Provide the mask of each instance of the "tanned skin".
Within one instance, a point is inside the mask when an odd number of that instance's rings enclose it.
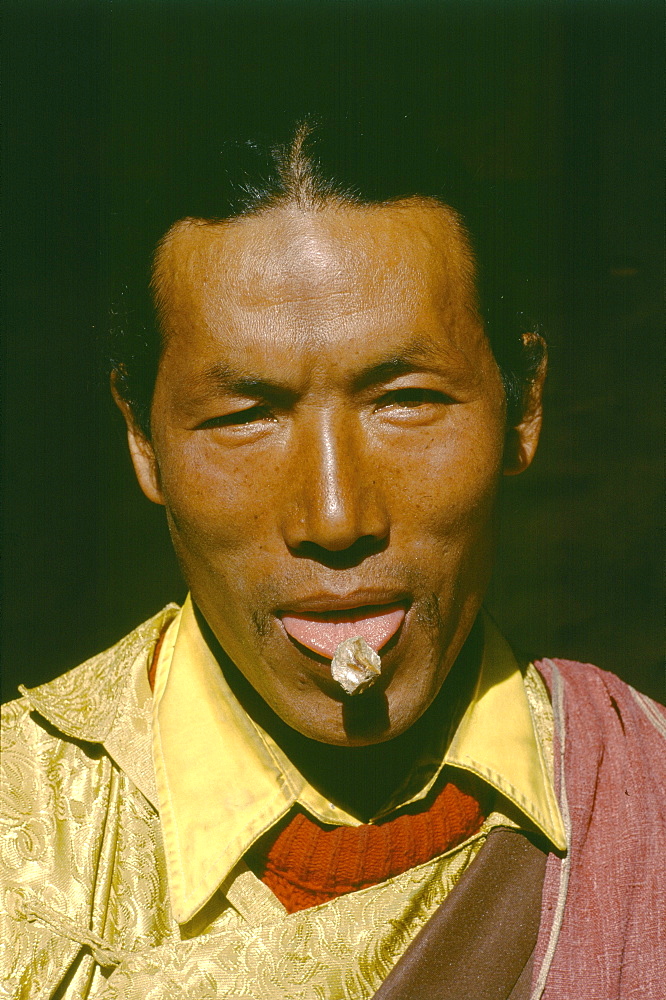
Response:
[[[541,377],[536,380],[521,423],[508,429],[502,379],[474,304],[473,271],[466,241],[453,213],[432,200],[412,199],[380,206],[331,205],[313,210],[286,203],[224,224],[185,219],[169,232],[156,257],[155,284],[165,342],[152,403],[150,440],[140,432],[126,403],[115,394],[127,421],[132,457],[141,488],[149,499],[164,506],[182,572],[241,700],[287,746],[292,758],[325,794],[367,816],[399,782],[418,751],[418,721],[435,699],[473,628],[489,578],[496,534],[496,502],[501,476],[524,471],[535,453],[541,422]],[[280,613],[387,604],[403,601],[407,616],[397,636],[382,651],[382,676],[369,694],[348,698],[330,678],[329,662],[292,641],[281,623]],[[376,770],[378,789],[368,792],[367,767]]]

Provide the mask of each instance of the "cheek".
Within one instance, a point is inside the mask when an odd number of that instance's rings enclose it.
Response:
[[[194,440],[164,451],[169,459],[160,462],[161,482],[175,545],[210,556],[213,549],[226,551],[240,547],[259,534],[266,514],[271,509],[270,498],[277,494],[277,469],[264,457],[251,462],[239,453],[224,454],[224,460],[213,443]]]
[[[396,450],[387,449],[387,493],[391,496],[397,522],[403,521],[403,526],[421,534],[425,542],[428,536],[445,537],[451,542],[455,538],[464,544],[465,537],[487,523],[494,509],[502,471],[502,428],[472,420],[462,416],[447,427],[423,436],[418,446],[405,453],[402,462],[395,459]]]

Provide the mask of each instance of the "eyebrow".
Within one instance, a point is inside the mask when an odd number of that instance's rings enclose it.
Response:
[[[284,405],[294,401],[298,394],[294,389],[283,383],[259,377],[251,373],[242,371],[222,362],[219,362],[206,367],[203,371],[188,379],[189,387],[197,391],[217,393],[221,391],[245,397],[262,399]]]
[[[446,351],[442,348],[418,337],[396,353],[373,362],[352,376],[350,382],[351,392],[360,392],[407,374],[422,370],[426,370],[453,375],[456,385],[469,386],[474,380],[474,375],[458,362],[452,369],[445,361]],[[223,362],[216,362],[188,380],[191,389],[210,393],[224,392],[251,398],[261,399],[288,407],[300,394],[286,383],[260,377],[253,373],[236,368]]]
[[[425,370],[441,374],[446,370],[447,375],[454,375],[456,384],[461,386],[471,384],[475,378],[472,373],[458,363],[452,369],[450,365],[446,365],[446,350],[420,338],[414,340],[398,353],[369,365],[354,376],[352,384],[353,391],[360,391],[390,381],[403,375]]]

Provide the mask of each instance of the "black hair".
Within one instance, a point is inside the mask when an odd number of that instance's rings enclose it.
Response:
[[[460,225],[475,257],[478,306],[503,382],[507,403],[507,424],[514,425],[519,421],[531,386],[544,358],[545,346],[542,337],[526,336],[528,325],[513,305],[513,282],[505,272],[503,240],[506,227],[501,204],[495,199],[479,199],[460,165],[436,142],[426,151],[416,123],[404,120],[390,135],[371,128],[355,129],[349,122],[314,124],[307,121],[294,128],[284,143],[253,139],[225,143],[221,152],[209,158],[207,170],[184,171],[167,185],[167,197],[154,199],[159,205],[142,232],[146,260],[140,274],[144,281],[124,282],[115,306],[111,334],[111,366],[119,395],[128,403],[138,428],[150,438],[150,410],[161,350],[161,335],[154,302],[149,292],[151,267],[156,244],[176,221],[189,216],[216,223],[253,215],[288,202],[307,210],[320,209],[331,203],[361,205],[379,204],[416,196],[433,199],[463,216],[478,231],[475,239]],[[193,157],[200,168],[204,157]]]

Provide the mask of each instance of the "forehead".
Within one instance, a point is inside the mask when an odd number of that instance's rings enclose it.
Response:
[[[425,306],[474,314],[473,264],[464,232],[452,211],[432,201],[412,199],[379,206],[331,205],[307,212],[294,205],[279,206],[248,217],[220,223],[186,219],[172,227],[156,254],[153,283],[164,332],[171,333],[185,321],[213,322],[228,310],[264,311],[274,306],[303,315],[341,310],[352,313],[378,304],[409,305],[412,310]]]

